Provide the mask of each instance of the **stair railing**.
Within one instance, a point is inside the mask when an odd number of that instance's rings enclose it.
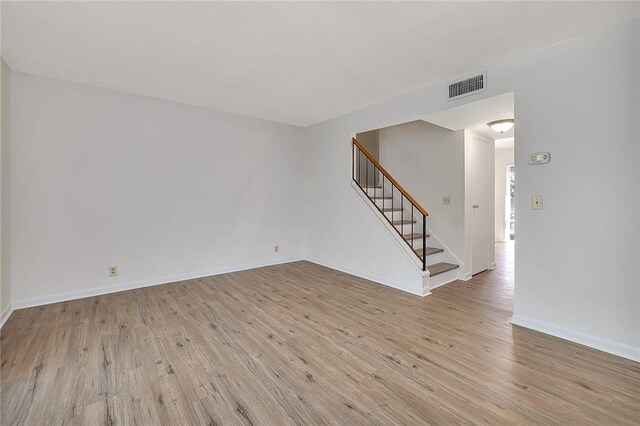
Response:
[[[426,271],[427,242],[426,221],[428,213],[381,165],[373,156],[356,138],[352,138],[352,176],[353,180],[374,205],[387,220],[422,262],[422,270]],[[422,256],[418,253],[418,249],[414,247],[415,235],[414,231],[415,215],[416,210],[422,217],[421,226],[422,232],[421,236],[422,242]],[[405,201],[410,204],[410,215],[411,233],[408,238],[403,233],[405,222]],[[394,223],[394,215],[395,211],[400,211],[399,228]],[[386,181],[390,184],[390,197],[386,189]],[[399,195],[400,208],[396,208],[396,199]],[[382,208],[377,204],[376,199],[381,199]],[[386,207],[385,200],[390,200],[390,207]],[[390,212],[391,219],[387,216],[386,211]],[[373,188],[373,196],[368,192]]]

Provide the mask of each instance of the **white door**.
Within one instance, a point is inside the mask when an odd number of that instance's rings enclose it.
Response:
[[[490,180],[490,143],[486,140],[474,137],[471,146],[471,195],[472,205],[467,207],[472,210],[471,231],[471,273],[476,274],[489,268],[490,229],[489,222],[494,219],[489,216],[490,210],[489,186]]]

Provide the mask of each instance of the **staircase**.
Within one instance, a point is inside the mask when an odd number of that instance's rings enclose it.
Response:
[[[353,138],[352,145],[353,182],[370,202],[371,208],[376,208],[386,220],[387,224],[395,230],[398,238],[405,242],[417,264],[428,278],[426,293],[431,289],[456,279],[458,264],[451,262],[453,256],[441,247],[441,242],[431,236],[426,223],[428,213],[380,164],[359,141]]]

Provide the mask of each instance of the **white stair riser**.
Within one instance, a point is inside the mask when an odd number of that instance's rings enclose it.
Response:
[[[393,225],[403,234],[410,234],[412,231],[412,225],[410,224],[405,224],[403,225]],[[422,228],[421,223],[417,222],[413,224],[413,233],[417,233],[422,234]]]
[[[430,264],[435,264],[440,262],[444,262],[445,260],[444,252],[442,252],[433,254],[427,256],[427,263]]]
[[[415,239],[411,240],[407,240],[407,241],[410,245],[413,244],[412,247],[412,248],[417,249],[422,248],[422,239]],[[427,245],[428,247],[428,243],[427,241]],[[426,258],[429,259],[429,257]]]
[[[411,203],[405,198],[401,198],[399,191],[395,190],[393,191],[389,188],[381,189],[383,188],[368,188],[364,187],[362,188],[369,197],[383,197],[393,197],[394,201],[394,207],[399,208],[403,208],[408,216],[411,214]],[[415,217],[420,217],[421,215],[417,208],[413,209]]]
[[[383,208],[391,208],[392,206],[392,200],[390,199],[376,199],[374,201],[378,207]]]
[[[388,211],[390,212],[385,212],[385,214],[389,219],[396,220],[410,220],[411,216],[410,212],[404,211],[405,212],[399,211],[394,211],[392,212]],[[414,215],[413,219],[417,222],[413,225],[418,225],[420,228],[422,225],[422,218],[423,217]]]
[[[398,220],[405,219],[403,220],[408,220],[411,218],[411,214],[410,210],[406,210],[403,212],[399,210],[389,211],[383,212],[389,219]],[[373,201],[380,209],[387,208],[399,208],[399,204],[396,202],[392,207],[392,203],[390,199],[377,199]],[[417,221],[417,223],[421,225],[422,221],[422,216],[416,212],[414,212],[413,219]]]
[[[367,194],[368,195],[372,197],[375,196],[382,196],[383,194],[382,188],[363,188]],[[384,195],[387,196],[391,196],[391,192],[386,189],[385,188]]]
[[[371,186],[371,187],[379,185],[382,180],[381,176],[375,172],[375,171],[370,164],[367,171],[365,168],[364,163],[362,163],[362,169],[360,173],[356,173],[355,179],[358,184],[362,187]]]
[[[403,217],[403,212],[399,211],[394,211],[392,212],[385,212],[383,213],[387,216],[386,217],[393,221],[397,220],[401,220]],[[404,215],[407,219],[408,218],[408,214],[405,213]]]
[[[458,269],[454,269],[438,275],[434,277],[429,277],[429,285],[431,289],[435,288],[446,283],[457,279],[458,272],[459,268]],[[427,257],[428,263],[431,256]],[[428,265],[427,268],[428,270]]]

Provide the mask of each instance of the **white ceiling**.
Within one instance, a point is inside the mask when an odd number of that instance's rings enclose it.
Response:
[[[442,111],[423,117],[424,120],[436,125],[453,130],[457,130],[468,129],[480,134],[484,135],[492,139],[513,137],[517,122],[511,130],[503,133],[499,133],[495,132],[487,126],[487,123],[496,120],[514,118],[514,95],[512,92],[501,95],[462,105],[457,107]]]
[[[11,69],[287,123],[304,126],[328,119],[410,91],[484,67],[509,57],[640,15],[638,2],[491,2],[378,2],[372,3],[292,2],[284,3],[262,2],[12,2],[2,1],[2,54]]]
[[[515,149],[514,148],[515,144],[514,143],[514,139],[513,137],[509,137],[507,138],[503,138],[495,139],[495,150]]]

